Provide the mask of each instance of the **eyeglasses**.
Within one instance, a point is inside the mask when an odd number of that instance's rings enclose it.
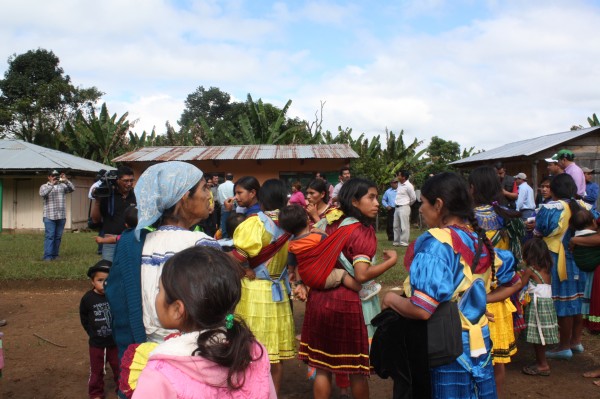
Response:
[[[122,182],[127,183],[132,183],[136,180],[134,179],[120,179]]]

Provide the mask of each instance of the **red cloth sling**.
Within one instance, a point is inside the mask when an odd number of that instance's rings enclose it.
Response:
[[[256,256],[252,258],[248,258],[248,263],[250,267],[254,268],[269,260],[283,247],[290,237],[290,234],[284,233],[274,242],[262,248],[260,252]]]
[[[354,230],[359,227],[360,223],[354,223],[339,228],[315,246],[302,252],[296,254],[296,258],[298,265],[298,272],[304,284],[312,288],[321,289],[324,287],[327,278],[336,265],[339,255]]]

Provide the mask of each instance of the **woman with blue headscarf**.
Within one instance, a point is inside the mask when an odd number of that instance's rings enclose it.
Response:
[[[160,276],[164,263],[177,252],[195,245],[206,245],[220,248],[216,241],[202,232],[189,231],[190,227],[209,215],[209,192],[201,170],[189,163],[174,161],[152,165],[141,175],[134,189],[138,203],[138,224],[135,230],[123,234],[118,243],[114,261],[106,286],[106,295],[109,301],[113,315],[113,335],[118,346],[120,359],[128,345],[147,341],[162,342],[167,335],[173,331],[161,328],[156,313],[155,304]]]

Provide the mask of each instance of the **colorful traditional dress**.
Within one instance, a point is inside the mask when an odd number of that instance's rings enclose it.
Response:
[[[489,333],[488,320],[486,316],[486,296],[492,284],[492,270],[489,255],[485,247],[474,273],[471,268],[477,243],[477,236],[472,231],[456,227],[443,228],[434,228],[420,236],[415,243],[414,256],[410,265],[409,276],[405,283],[405,290],[412,303],[433,314],[440,303],[457,300],[463,328],[463,354],[450,364],[430,369],[433,398],[496,398],[497,396],[491,357],[492,344]],[[494,263],[498,284],[508,284],[515,279],[514,258],[510,252],[497,249]]]
[[[536,233],[542,235],[551,253],[553,259],[552,276],[552,296],[558,317],[567,317],[581,314],[582,308],[582,299],[585,287],[585,274],[578,269],[574,261],[572,253],[567,248],[573,232],[569,229],[569,223],[571,212],[567,202],[560,200],[541,205],[536,216]],[[585,204],[581,201],[581,206],[585,208]]]
[[[369,353],[369,327],[374,331],[369,321],[380,311],[378,296],[374,296],[372,300],[361,302],[358,293],[340,285],[336,288],[327,290],[311,289],[308,297],[300,342],[299,357],[313,367],[336,373],[361,374],[370,375]],[[350,233],[335,267],[353,272],[352,265],[361,262],[371,263],[377,248],[377,241],[373,227],[360,224]],[[350,229],[351,226],[344,224],[350,220],[330,218],[326,231],[329,236],[338,229]],[[363,313],[363,305],[366,309],[367,321]]]
[[[291,292],[287,272],[287,259],[288,249],[286,243],[269,259],[254,267],[256,278],[252,280],[246,278],[242,278],[242,292],[241,299],[236,309],[236,313],[242,317],[259,342],[266,347],[271,363],[278,363],[282,360],[294,358],[296,351],[294,332],[294,323],[289,300],[289,296]],[[265,211],[251,215],[235,229],[233,240],[236,247],[232,254],[241,261],[246,261],[256,257],[266,248],[277,241],[286,233],[275,223],[278,219],[278,211]]]
[[[530,297],[530,301],[528,305],[525,309],[526,329],[526,341],[530,343],[544,345],[555,344],[559,342],[557,318],[552,298],[552,285],[545,283],[540,273],[531,267],[532,272],[537,276],[542,283],[537,283],[531,278],[527,287],[527,292]]]
[[[517,347],[514,332],[514,321],[513,314],[517,312],[517,309],[509,297],[503,301],[487,304],[487,310],[494,315],[494,322],[490,322],[489,326],[491,339],[493,343],[492,358],[494,364],[499,363],[510,363],[510,358],[517,353]],[[485,230],[487,236],[497,249],[511,250],[511,242],[517,242],[516,246],[520,249],[520,242],[518,237],[511,237],[511,235],[504,225],[504,220],[496,213],[491,205],[487,205],[474,208],[475,216],[480,227]],[[525,327],[522,312],[516,318],[518,326]]]

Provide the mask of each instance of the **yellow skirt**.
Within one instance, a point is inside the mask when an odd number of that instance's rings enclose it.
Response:
[[[493,314],[495,321],[489,323],[490,336],[493,346],[492,352],[493,360],[493,364],[500,363],[510,363],[510,357],[516,354],[517,350],[513,327],[513,318],[512,314],[516,309],[508,297],[503,302],[487,303],[487,311]]]
[[[272,302],[271,281],[243,278],[241,299],[235,310],[236,314],[242,318],[251,330],[259,342],[265,346],[271,363],[278,363],[282,360],[294,358],[296,354],[295,328],[289,299],[289,293],[283,282],[280,282],[284,296],[284,300],[280,302]]]

